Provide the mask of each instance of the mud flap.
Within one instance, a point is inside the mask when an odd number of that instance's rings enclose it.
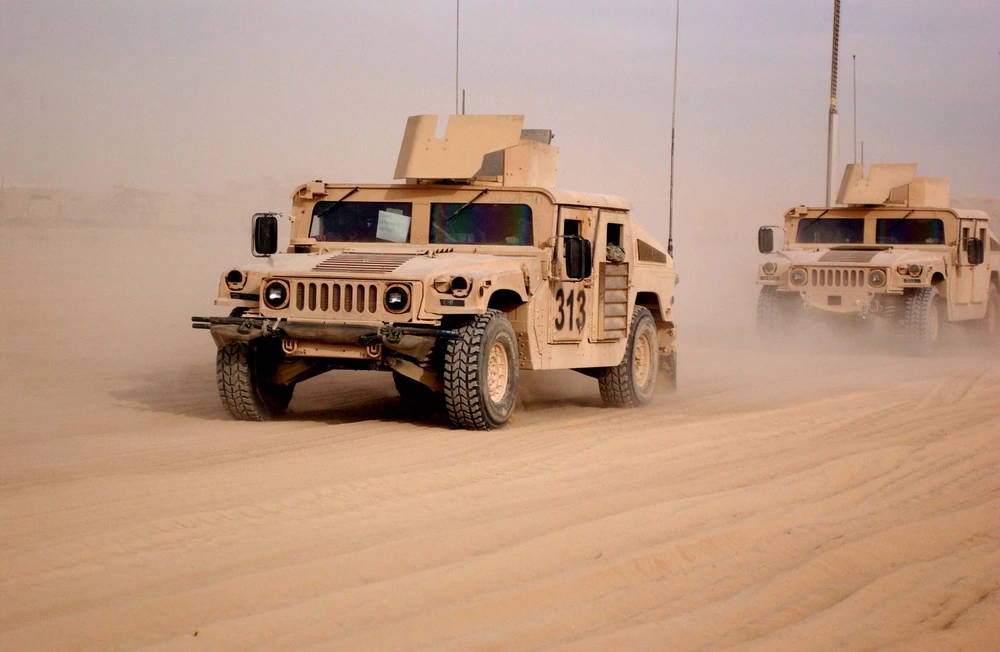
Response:
[[[668,353],[660,353],[659,358],[659,382],[661,387],[671,392],[676,391],[678,386],[677,375],[677,352],[675,350]]]

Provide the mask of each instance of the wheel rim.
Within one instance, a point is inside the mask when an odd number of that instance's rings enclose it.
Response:
[[[504,346],[499,342],[495,342],[490,349],[488,358],[487,371],[487,387],[490,400],[494,403],[500,403],[506,395],[510,376],[510,371],[508,357]]]
[[[643,331],[637,336],[633,356],[633,369],[636,382],[639,387],[645,387],[649,382],[652,372],[652,348],[651,341],[648,331]]]

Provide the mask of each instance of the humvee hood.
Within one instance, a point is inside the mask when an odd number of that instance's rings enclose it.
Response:
[[[867,248],[804,250],[786,250],[781,253],[793,264],[798,265],[887,267],[903,263],[918,263],[941,259],[941,253],[925,250],[882,248]]]
[[[503,256],[483,253],[428,250],[381,252],[348,251],[317,254],[289,254],[275,255],[266,261],[257,261],[243,267],[246,271],[255,271],[267,276],[300,276],[304,277],[417,280],[433,274],[455,272],[467,273],[479,271],[503,271],[520,268],[522,263],[537,256],[538,251],[530,247],[510,247],[512,254]]]

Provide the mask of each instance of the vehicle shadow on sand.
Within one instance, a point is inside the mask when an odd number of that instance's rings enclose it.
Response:
[[[397,396],[388,374],[331,373],[325,376],[301,383],[296,389],[287,413],[273,421],[310,421],[334,424],[353,423],[373,420],[443,427],[449,427],[445,411],[422,406],[410,406]],[[221,403],[216,384],[214,368],[210,365],[192,364],[180,368],[130,376],[131,385],[110,392],[119,405],[129,409],[169,414],[209,421],[230,422],[235,421]]]

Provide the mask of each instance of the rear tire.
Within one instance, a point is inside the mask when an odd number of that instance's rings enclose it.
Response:
[[[1000,346],[1000,290],[996,284],[991,283],[988,295],[988,299],[986,315],[980,324],[980,333],[984,344],[991,346]]]
[[[239,420],[264,421],[284,414],[292,397],[294,386],[279,385],[269,381],[276,368],[281,356],[280,351],[271,340],[257,343],[233,342],[217,349],[217,386],[222,403],[233,417]]]
[[[904,296],[903,325],[907,346],[913,354],[922,354],[932,351],[939,345],[944,319],[940,295],[936,287],[914,289]]]
[[[659,358],[656,325],[651,313],[644,307],[636,305],[633,311],[629,335],[623,360],[616,367],[606,367],[598,377],[600,392],[605,405],[613,407],[634,407],[648,403],[653,397],[659,372]]]
[[[487,430],[502,427],[509,419],[516,404],[519,361],[516,335],[507,317],[500,310],[490,309],[457,329],[458,337],[448,341],[443,362],[443,377],[445,405],[451,424],[457,428]]]

